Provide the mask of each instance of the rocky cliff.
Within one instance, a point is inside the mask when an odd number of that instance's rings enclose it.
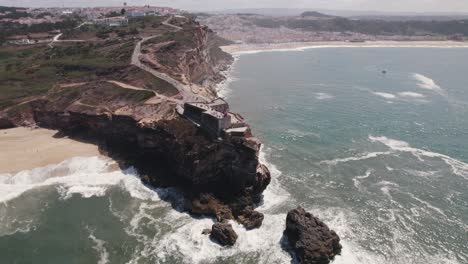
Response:
[[[120,94],[114,97],[107,94],[101,94],[108,84],[94,83],[78,89],[80,93],[59,89],[42,98],[26,103],[3,114],[1,123],[9,126],[36,125],[40,127],[59,130],[73,137],[92,141],[99,145],[102,152],[119,161],[123,167],[132,166],[138,169],[143,181],[150,186],[155,187],[175,186],[182,190],[186,199],[186,209],[195,214],[212,215],[219,221],[236,219],[248,228],[259,227],[264,217],[253,211],[254,204],[260,201],[262,192],[270,182],[270,175],[267,168],[258,162],[259,143],[245,138],[232,138],[224,140],[214,140],[202,130],[175,112],[173,103],[167,102],[154,105],[141,103],[141,92],[116,87],[112,87],[114,93]],[[125,97],[121,96],[123,92],[127,93]]]
[[[221,223],[232,218],[243,224],[249,229],[259,227],[263,220],[263,214],[254,211],[254,205],[260,201],[262,192],[270,182],[270,174],[267,168],[258,162],[259,141],[252,137],[233,136],[222,140],[212,138],[201,129],[177,113],[176,106],[181,104],[180,98],[168,88],[168,84],[155,79],[140,69],[128,65],[91,80],[82,81],[78,80],[69,81],[65,84],[57,83],[47,93],[34,97],[3,109],[0,113],[0,128],[15,126],[36,126],[59,130],[74,138],[95,142],[103,153],[119,161],[122,167],[134,166],[138,170],[143,182],[152,187],[164,187],[173,186],[182,190],[185,196],[185,207],[190,213],[213,216]],[[196,82],[211,98],[216,96],[211,84],[221,81],[220,69],[227,67],[232,58],[221,51],[214,41],[213,34],[210,30],[189,19],[180,25],[184,29],[177,32],[167,32],[174,46],[163,56],[157,52],[153,54],[160,60],[167,60],[159,70],[176,75],[188,73],[185,81]]]

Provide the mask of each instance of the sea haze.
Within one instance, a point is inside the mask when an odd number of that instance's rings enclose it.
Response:
[[[302,51],[273,52],[243,55],[238,58],[230,73],[230,80],[222,91],[231,105],[232,110],[241,113],[252,126],[254,133],[265,142],[260,159],[268,164],[273,176],[272,183],[264,193],[264,201],[257,209],[266,215],[261,229],[247,231],[233,222],[239,239],[234,247],[223,248],[209,240],[201,231],[214,223],[212,219],[195,219],[180,210],[183,204],[181,195],[173,189],[151,190],[142,185],[133,170],[116,171],[113,162],[103,158],[75,158],[59,164],[11,175],[0,174],[0,263],[191,263],[290,263],[291,259],[281,246],[287,211],[300,204],[323,220],[341,236],[343,247],[342,256],[336,257],[335,264],[351,263],[374,264],[441,263],[460,264],[468,262],[467,234],[468,226],[468,92],[466,70],[468,66],[468,49],[404,48],[321,48]]]

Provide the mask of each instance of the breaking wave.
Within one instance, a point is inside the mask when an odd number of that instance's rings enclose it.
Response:
[[[396,95],[390,93],[378,92],[372,92],[373,94],[381,97],[387,99],[395,99],[396,97]]]
[[[266,215],[262,225],[259,229],[247,230],[241,225],[231,220],[231,224],[239,237],[234,246],[226,248],[212,242],[208,236],[202,234],[203,229],[211,228],[215,219],[207,218],[195,219],[185,213],[174,210],[170,210],[168,214],[158,220],[150,215],[147,210],[155,210],[151,206],[142,204],[137,212],[130,221],[130,226],[126,232],[138,239],[145,246],[140,255],[136,256],[130,263],[139,263],[139,259],[145,259],[149,256],[156,256],[155,263],[165,263],[175,258],[179,259],[181,263],[216,263],[221,259],[232,259],[241,260],[256,259],[256,263],[289,263],[291,259],[290,255],[281,248],[281,242],[286,215],[276,208],[285,202],[291,203],[290,195],[281,186],[278,179],[281,173],[276,166],[267,162],[266,158],[268,150],[262,149],[259,156],[260,161],[269,167],[272,177],[272,182],[264,193],[264,202],[256,209]],[[142,219],[149,219],[153,223],[171,225],[171,231],[153,238],[144,233],[140,228]]]
[[[373,142],[377,142],[385,145],[393,151],[403,152],[407,152],[411,154],[417,158],[421,161],[424,161],[424,158],[438,158],[445,162],[451,169],[453,173],[466,179],[468,179],[468,164],[461,161],[453,158],[449,156],[442,154],[428,151],[412,147],[406,142],[388,138],[383,136],[379,137],[369,136],[369,140]]]
[[[425,103],[430,102],[424,99],[426,97],[422,94],[408,91],[402,92],[395,94],[384,92],[377,92],[369,90],[371,93],[375,95],[383,98],[389,101],[386,102],[389,103],[393,103],[393,99],[394,100],[410,101],[413,102]]]
[[[337,158],[337,159],[321,161],[320,164],[335,165],[342,163],[353,161],[357,161],[364,160],[368,159],[375,158],[382,155],[388,155],[393,153],[388,151],[386,152],[377,152],[365,153],[361,155],[344,158]]]
[[[315,98],[319,100],[326,100],[333,99],[334,97],[333,95],[326,93],[316,93],[315,96],[316,94]]]
[[[231,83],[237,81],[237,78],[233,77],[233,76],[232,72],[235,70],[236,64],[239,58],[238,56],[234,56],[234,62],[229,66],[230,67],[226,70],[219,73],[224,77],[224,81],[221,82],[216,85],[216,92],[219,97],[223,98],[227,98],[232,92],[231,88],[230,87]]]
[[[432,79],[424,75],[418,73],[414,73],[413,76],[414,79],[417,80],[418,84],[419,87],[423,89],[430,90],[431,90],[438,93],[442,95],[445,95],[443,89]]]
[[[413,92],[401,92],[397,94],[400,95],[398,96],[405,97],[419,98],[423,98],[426,97],[422,94]]]
[[[20,196],[24,193],[30,190],[41,187],[52,186],[56,187],[63,199],[69,199],[73,194],[78,194],[85,198],[96,196],[104,196],[109,187],[117,185],[123,185],[130,193],[132,197],[140,199],[157,199],[153,191],[142,185],[134,169],[129,169],[124,171],[118,170],[115,162],[109,159],[101,157],[76,157],[57,164],[50,165],[40,168],[22,171],[14,174],[0,174],[0,202],[6,202]]]

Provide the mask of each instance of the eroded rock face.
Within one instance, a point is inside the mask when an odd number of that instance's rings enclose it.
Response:
[[[0,129],[4,129],[13,128],[14,126],[14,125],[11,121],[4,117],[0,116]]]
[[[299,262],[303,264],[328,264],[336,255],[340,254],[341,250],[340,239],[334,231],[329,229],[327,225],[311,214],[307,212],[299,206],[298,208],[290,211],[287,216],[286,223],[286,229],[284,233],[288,240],[292,250],[294,251]]]
[[[236,233],[233,229],[231,224],[227,223],[218,222],[213,225],[212,228],[210,235],[210,238],[214,240],[223,246],[230,246],[234,245],[238,237]]]

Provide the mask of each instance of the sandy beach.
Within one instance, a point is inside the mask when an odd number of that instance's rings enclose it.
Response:
[[[84,157],[99,156],[98,146],[92,144],[84,143],[67,138],[53,138],[57,131],[44,129],[16,128],[11,129],[0,130],[0,173],[12,173],[58,163],[73,157]]]
[[[224,46],[222,47],[223,51],[227,52],[234,55],[273,51],[279,51],[300,50],[316,48],[351,47],[427,47],[450,48],[458,47],[461,48],[468,48],[468,42],[446,41],[370,41],[366,42],[299,42],[283,43],[261,44],[244,44]]]

